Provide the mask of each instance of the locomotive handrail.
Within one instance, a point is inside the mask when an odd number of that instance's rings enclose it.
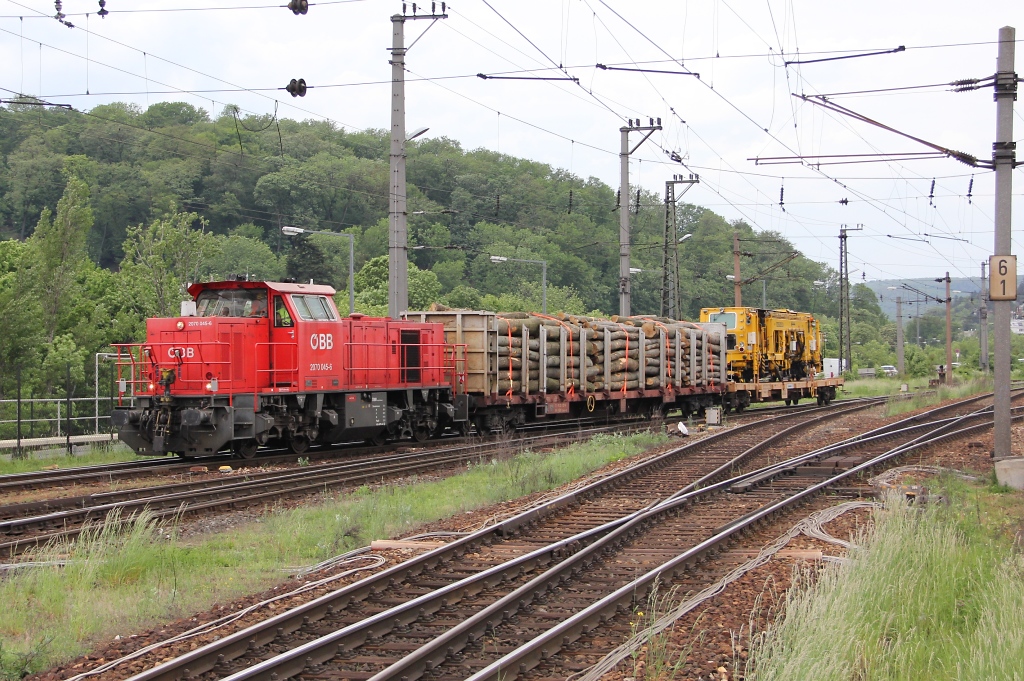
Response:
[[[147,366],[155,366],[157,370],[171,363],[176,369],[182,366],[207,365],[232,365],[231,343],[223,341],[190,341],[186,343],[165,341],[139,343],[116,343],[110,345],[118,352],[115,363],[118,368],[118,381],[125,380],[127,385],[131,385],[133,389],[132,394],[137,394],[134,388],[140,385],[145,386],[144,392],[149,392],[148,385],[157,381],[157,376],[150,379],[143,378],[143,372]],[[223,360],[208,360],[203,357],[203,346],[212,346],[227,348],[228,358]],[[176,376],[176,382],[191,390],[195,389],[192,384],[198,383],[200,391],[205,383],[207,377],[189,378],[182,376],[179,371]],[[172,360],[161,360],[160,349],[165,347],[176,349],[196,348],[195,356],[190,357],[184,352],[169,356]],[[232,378],[217,376],[218,381],[227,387],[231,386]],[[131,367],[130,379],[123,379],[122,367]],[[138,379],[136,377],[136,366],[140,366]],[[138,349],[139,357],[132,351]]]
[[[259,369],[259,353],[255,352],[254,373],[254,380],[253,385],[258,389],[262,387],[259,381],[260,373],[266,373],[270,374],[269,386],[274,387],[280,387],[275,374],[286,374],[291,376],[288,381],[290,386],[298,387],[299,364],[297,343],[291,342],[256,342],[253,347],[257,349],[261,346],[268,346],[268,362],[278,359],[274,352],[274,347],[285,347],[291,350],[294,367],[289,369],[285,368],[271,367],[264,369]]]

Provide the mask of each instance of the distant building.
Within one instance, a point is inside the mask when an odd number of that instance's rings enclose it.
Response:
[[[1024,319],[1020,318],[1012,318],[1010,324],[1011,331],[1013,334],[1024,335]]]

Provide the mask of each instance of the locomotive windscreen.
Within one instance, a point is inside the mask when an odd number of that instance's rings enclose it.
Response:
[[[208,289],[201,292],[197,299],[197,315],[201,317],[267,317],[267,291],[260,289]]]
[[[726,325],[727,329],[735,329],[737,324],[737,315],[733,312],[719,312],[710,314],[708,320],[711,323],[722,323]]]

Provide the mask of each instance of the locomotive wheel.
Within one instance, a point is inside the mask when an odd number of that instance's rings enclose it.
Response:
[[[368,443],[373,446],[383,446],[387,441],[387,436],[386,431],[381,431],[381,432],[367,439]]]
[[[431,430],[427,427],[423,425],[413,428],[413,439],[417,442],[421,443],[427,441],[431,436]]]
[[[472,431],[472,424],[470,420],[459,422],[457,429],[459,434],[464,437],[470,435]]]
[[[249,439],[247,440],[241,440],[233,443],[233,451],[236,456],[243,459],[251,459],[255,457],[259,446],[257,441],[254,439]]]
[[[308,438],[303,435],[298,435],[292,437],[289,441],[289,448],[293,453],[301,455],[308,450],[310,443]]]

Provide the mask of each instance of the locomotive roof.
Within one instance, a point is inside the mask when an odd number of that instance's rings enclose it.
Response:
[[[255,289],[266,288],[281,293],[302,293],[332,296],[337,292],[333,287],[325,285],[290,283],[255,281],[219,281],[195,283],[188,287],[188,292],[195,298],[202,290],[215,289]]]

